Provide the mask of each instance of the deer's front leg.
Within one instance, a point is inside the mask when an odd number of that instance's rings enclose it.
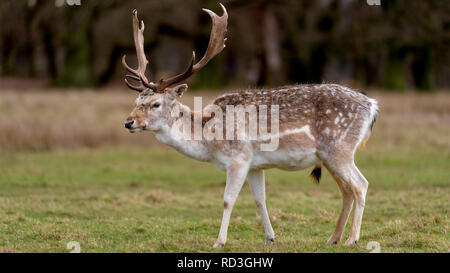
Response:
[[[232,163],[227,170],[227,177],[225,190],[224,195],[224,208],[222,222],[218,238],[215,244],[214,243],[214,248],[221,247],[225,245],[227,238],[227,232],[229,224],[232,209],[241,189],[247,175],[248,169],[248,162],[238,162],[236,163]]]
[[[261,215],[265,231],[266,239],[266,246],[274,241],[275,236],[269,217],[266,206],[265,185],[264,170],[252,170],[248,172],[247,178],[250,185],[253,196],[255,201],[257,205],[260,210]]]

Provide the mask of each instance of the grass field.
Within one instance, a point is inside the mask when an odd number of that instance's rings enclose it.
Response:
[[[248,185],[244,186],[233,212],[226,247],[218,250],[211,248],[218,234],[222,213],[225,174],[208,164],[194,161],[156,143],[150,133],[130,135],[122,127],[122,122],[130,110],[134,99],[133,94],[81,92],[16,94],[7,91],[0,96],[0,252],[68,252],[66,246],[69,241],[79,241],[82,252],[350,252],[368,252],[366,246],[369,241],[379,241],[382,252],[450,252],[450,243],[448,209],[450,205],[450,144],[449,135],[450,113],[450,94],[442,93],[426,96],[412,93],[388,95],[381,93],[372,94],[380,101],[381,114],[366,150],[357,152],[357,164],[370,182],[360,241],[356,246],[324,245],[334,228],[341,204],[341,197],[336,184],[326,172],[320,186],[310,181],[307,171],[299,172],[267,171],[267,204],[276,235],[275,244],[264,246],[264,232],[259,214],[250,193]],[[185,102],[192,102],[192,97],[187,95]]]

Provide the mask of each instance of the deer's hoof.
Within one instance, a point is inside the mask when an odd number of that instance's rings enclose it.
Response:
[[[224,245],[224,243],[218,242],[216,242],[213,246],[213,248],[222,248]]]
[[[328,240],[326,244],[329,245],[333,245],[337,244],[340,240],[340,238],[336,238],[332,237],[329,239]]]
[[[274,238],[266,238],[266,240],[265,245],[269,245],[273,243],[274,242]]]
[[[357,239],[349,238],[344,244],[344,246],[350,246],[356,244],[357,244],[358,240]]]

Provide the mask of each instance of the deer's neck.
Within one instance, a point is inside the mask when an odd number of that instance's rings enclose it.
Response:
[[[192,135],[191,138],[186,138],[183,134],[183,123],[173,120],[166,125],[159,131],[155,132],[155,136],[159,141],[172,147],[181,153],[189,157],[202,161],[207,161],[211,160],[211,158],[207,144],[205,140],[195,140]],[[195,113],[187,106],[177,102],[178,105],[184,114],[190,117]]]

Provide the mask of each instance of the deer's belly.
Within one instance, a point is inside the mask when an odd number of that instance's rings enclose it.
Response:
[[[316,149],[308,149],[306,150],[279,150],[271,152],[261,152],[254,155],[251,168],[256,169],[278,168],[280,169],[293,171],[306,169],[316,165],[320,163],[319,159],[316,155]]]

